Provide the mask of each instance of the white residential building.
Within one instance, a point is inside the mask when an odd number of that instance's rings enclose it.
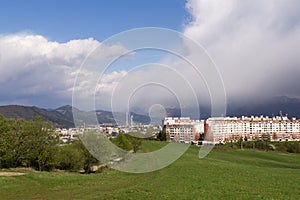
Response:
[[[239,118],[235,117],[230,117],[210,118],[206,120],[205,125],[205,132],[206,136],[210,135],[214,143],[225,143],[231,141],[235,142],[241,138],[244,140],[261,140],[265,136],[269,137],[270,141],[300,141],[300,120],[293,119],[289,119],[286,117],[273,117],[271,118],[267,116],[253,117],[255,116],[248,117],[244,117]]]
[[[186,143],[190,143],[198,140],[200,133],[204,133],[204,121],[202,120],[193,120],[188,117],[179,117],[181,118],[175,117],[168,117],[163,120],[163,125],[165,129],[170,141]]]

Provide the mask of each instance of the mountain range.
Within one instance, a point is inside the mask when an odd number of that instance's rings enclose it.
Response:
[[[94,116],[96,112],[96,114],[99,124],[108,124],[106,123],[114,124],[116,123],[113,116],[112,112],[100,110],[92,111],[82,111],[69,105],[67,105],[54,109],[46,109],[33,106],[12,105],[0,106],[0,113],[8,118],[22,118],[28,120],[32,119],[35,116],[41,116],[45,120],[52,122],[53,126],[60,127],[68,128],[75,127],[73,117],[73,110],[75,110],[78,116],[83,116],[87,124],[95,124]],[[132,115],[135,123],[139,123],[146,124],[150,122],[150,118],[147,116],[131,112],[130,115]],[[122,115],[122,113],[114,113],[114,115]],[[124,122],[118,122],[125,124],[125,119]]]
[[[23,118],[28,120],[37,115],[42,116],[44,120],[47,120],[52,122],[54,126],[67,128],[74,127],[73,110],[76,112],[76,115],[81,116],[85,119],[87,119],[87,123],[93,124],[97,123],[93,116],[96,114],[99,124],[111,123],[115,124],[116,122],[114,116],[119,119],[126,115],[123,113],[113,113],[109,111],[100,110],[92,111],[82,111],[69,105],[67,105],[54,109],[46,109],[33,106],[11,105],[6,106],[0,106],[0,113],[9,118]],[[254,115],[258,116],[262,115],[273,116],[282,114],[284,115],[288,115],[289,118],[293,117],[300,118],[300,99],[287,97],[288,96],[281,96],[266,100],[244,104],[228,103],[226,116],[235,116],[239,117],[243,115],[248,116]],[[148,124],[151,120],[147,113],[141,113],[131,112],[130,115],[132,115],[135,123]],[[166,108],[167,116],[180,117],[182,111],[178,108]],[[200,106],[200,114],[202,120],[210,117],[210,108],[205,106]],[[118,123],[125,124],[125,116],[123,121],[119,121]],[[156,119],[157,122],[160,121]]]

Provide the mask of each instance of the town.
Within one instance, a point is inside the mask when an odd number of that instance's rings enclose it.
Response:
[[[278,116],[274,117],[262,116],[251,116],[249,117],[244,116],[240,117],[212,117],[205,120],[194,120],[189,117],[167,117],[163,120],[161,125],[149,125],[137,124],[131,125],[117,126],[113,124],[105,124],[97,126],[93,126],[78,128],[72,128],[68,129],[64,128],[57,128],[55,132],[59,134],[62,143],[68,143],[75,139],[86,130],[92,130],[100,134],[101,133],[113,138],[121,133],[125,134],[133,132],[139,132],[145,135],[145,137],[154,137],[161,131],[165,131],[167,135],[167,141],[194,144],[200,144],[201,141],[208,141],[215,144],[231,142],[236,142],[241,139],[244,141],[250,141],[261,140],[266,138],[270,141],[300,141],[300,120],[295,118],[290,119],[286,116]]]

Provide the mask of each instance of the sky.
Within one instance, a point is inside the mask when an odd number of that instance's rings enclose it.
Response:
[[[113,44],[108,42],[118,34],[135,28],[156,27],[177,31],[181,41],[174,39],[173,48],[182,48],[186,58],[193,60],[195,58],[211,59],[211,63],[207,65],[217,70],[219,75],[216,79],[216,85],[220,78],[226,97],[226,102],[251,102],[283,95],[300,99],[300,63],[298,49],[300,49],[300,0],[229,0],[225,1],[211,0],[162,0],[141,1],[137,0],[111,1],[101,1],[59,0],[47,1],[30,0],[28,1],[1,1],[0,13],[0,105],[16,104],[40,106],[46,108],[54,108],[71,103],[74,90],[81,94],[78,106],[84,109],[93,109],[83,104],[96,96],[96,108],[111,110],[113,105],[121,105],[120,101],[129,102],[136,108],[154,109],[160,105],[172,107],[180,105],[191,108],[195,103],[194,97],[202,104],[210,104],[213,93],[210,89],[217,87],[205,77],[196,76],[191,66],[182,59],[169,52],[147,49],[132,52],[112,63],[108,69],[103,73],[97,68],[82,67],[89,56],[98,51],[97,61],[105,62],[128,51],[131,44],[122,43],[115,39]],[[148,37],[155,41],[158,37],[150,34],[136,37],[136,42]],[[192,40],[203,48],[203,52],[192,50]],[[138,87],[147,81],[156,82],[150,86]],[[166,37],[161,43],[165,43],[171,39]],[[179,97],[185,98],[182,104]]]
[[[185,9],[185,1],[179,0],[166,0],[162,1],[156,0],[151,1],[129,0],[112,0],[108,1],[100,0],[91,0],[87,1],[79,0],[62,0],[41,1],[37,0],[19,1],[11,0],[13,1],[2,1],[0,9],[1,16],[0,23],[1,24],[0,31],[3,34],[8,34],[24,32],[43,35],[52,41],[63,42],[76,39],[83,39],[92,37],[97,40],[102,41],[114,34],[134,28],[149,26],[164,27],[181,31],[185,22],[189,20],[190,15]]]

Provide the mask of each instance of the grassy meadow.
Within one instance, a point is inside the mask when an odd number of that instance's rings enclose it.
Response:
[[[12,176],[10,177],[0,176],[0,199],[300,199],[300,154],[288,154],[282,153],[251,150],[213,150],[208,156],[203,159],[198,158],[199,148],[191,146],[183,156],[171,165],[158,171],[144,174],[129,174],[110,169],[105,169],[103,173],[93,174],[81,174],[62,171],[52,172],[45,172],[31,171],[26,169],[0,170],[0,171],[20,171],[26,174],[22,176]],[[141,152],[148,152],[167,144],[162,142],[148,141],[143,141]]]

